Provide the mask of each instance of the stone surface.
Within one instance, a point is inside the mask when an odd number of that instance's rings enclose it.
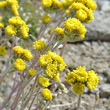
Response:
[[[99,40],[106,41],[110,41],[110,29],[109,28],[110,24],[109,20],[110,22],[110,12],[99,11],[95,11],[94,14],[95,19],[88,24],[86,26],[87,30],[86,37],[84,40]]]

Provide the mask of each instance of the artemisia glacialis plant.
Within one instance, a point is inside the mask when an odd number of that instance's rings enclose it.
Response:
[[[45,109],[48,104],[55,98],[55,94],[59,95],[56,89],[60,89],[61,92],[65,91],[65,86],[61,82],[60,78],[60,74],[66,74],[65,80],[69,83],[73,83],[73,92],[81,95],[84,91],[85,87],[92,89],[96,89],[99,79],[97,75],[93,70],[89,71],[86,71],[86,68],[80,66],[71,72],[67,72],[67,66],[62,56],[65,44],[69,41],[70,42],[74,42],[85,38],[85,35],[87,31],[84,24],[88,24],[92,20],[94,19],[93,11],[95,10],[97,6],[94,0],[41,0],[41,4],[43,8],[45,13],[42,18],[42,25],[38,35],[33,42],[29,42],[28,45],[34,45],[30,49],[23,46],[23,43],[25,43],[25,39],[29,39],[29,28],[25,21],[20,17],[19,10],[20,7],[17,0],[0,0],[0,9],[5,9],[3,10],[8,11],[10,15],[7,21],[4,21],[5,16],[0,14],[0,30],[4,31],[7,41],[11,40],[12,41],[10,49],[7,45],[3,44],[0,45],[0,56],[3,56],[7,54],[9,58],[7,62],[6,70],[0,75],[0,83],[1,85],[5,77],[6,77],[10,70],[13,70],[9,76],[15,76],[12,89],[8,97],[5,99],[0,108],[2,110],[5,108],[13,110],[17,110],[20,106],[19,110],[23,110],[27,107],[30,110],[34,103],[36,104],[35,109]],[[47,40],[47,42],[41,39],[45,36],[46,30],[50,30],[48,34],[50,36]],[[58,48],[60,44],[63,44],[63,48],[60,50]],[[56,19],[56,22],[51,29],[50,26]],[[20,42],[22,38],[23,42]],[[21,0],[21,5],[23,1]]]

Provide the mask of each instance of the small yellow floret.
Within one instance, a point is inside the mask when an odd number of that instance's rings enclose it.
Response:
[[[29,71],[29,75],[32,76],[36,74],[37,72],[38,71],[32,68],[30,68]]]
[[[99,76],[98,78],[97,74],[94,74],[96,73],[92,70],[93,71],[88,71],[88,77],[89,75],[87,82],[87,87],[90,89],[95,89],[97,87],[99,80]]]
[[[87,19],[87,13],[83,10],[81,9],[76,12],[76,16],[79,20],[83,21]]]
[[[14,51],[18,54],[23,54],[24,50],[21,46],[15,46],[14,48],[13,46],[13,51]]]
[[[67,82],[70,83],[74,83],[76,80],[76,74],[73,72],[69,73],[68,72],[66,79]]]
[[[0,45],[0,55],[4,56],[5,55],[7,54],[7,51],[4,46]]]
[[[55,33],[56,32],[60,35],[64,35],[64,28],[58,27],[55,29]]]
[[[14,67],[19,71],[24,71],[26,67],[26,63],[21,59],[16,59],[16,61],[14,63]]]
[[[27,38],[28,36],[29,29],[27,25],[24,26],[23,25],[20,29],[21,33],[23,37],[23,38]]]
[[[51,78],[54,78],[58,73],[57,65],[55,64],[48,64],[45,71],[46,75]]]
[[[48,89],[43,89],[43,90],[42,94],[44,98],[48,100],[52,100],[52,95],[50,90]]]
[[[6,29],[7,34],[11,36],[12,35],[16,35],[17,31],[16,27],[12,25],[8,25],[5,29]]]
[[[42,18],[42,19],[44,23],[48,23],[51,22],[51,17],[47,15],[44,15]]]
[[[5,7],[7,3],[6,1],[0,1],[0,8],[3,7]]]
[[[51,7],[52,5],[52,0],[42,0],[42,6],[47,7]]]
[[[34,57],[33,56],[29,50],[28,49],[24,49],[24,50],[23,54],[26,60],[30,60]]]
[[[80,82],[86,82],[88,77],[88,73],[85,71],[86,69],[83,65],[83,67],[80,66],[75,70],[72,71],[76,74],[76,80]]]
[[[52,63],[52,60],[50,56],[48,55],[41,55],[39,59],[39,64],[42,66],[48,66],[46,65]]]
[[[95,9],[96,11],[97,6],[96,2],[93,0],[87,0],[86,6],[94,11]]]
[[[19,15],[18,10],[16,6],[17,5],[11,5],[11,8],[15,16],[18,16]]]
[[[39,85],[40,83],[43,87],[47,87],[51,85],[51,83],[49,83],[49,79],[42,76],[40,76],[39,79]]]
[[[44,41],[43,40],[40,40],[33,42],[33,45],[34,49],[39,50],[41,50],[46,47],[46,45]]]
[[[59,73],[57,73],[55,77],[52,79],[55,81],[59,81],[60,77],[59,78]]]
[[[82,94],[84,91],[84,87],[86,86],[82,83],[77,82],[77,84],[76,82],[73,86],[73,91],[78,94]]]
[[[4,26],[4,24],[0,22],[0,28],[3,28]]]

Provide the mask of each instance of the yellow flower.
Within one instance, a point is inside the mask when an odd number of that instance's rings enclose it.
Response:
[[[34,49],[39,50],[41,50],[46,47],[46,45],[44,41],[43,40],[40,40],[33,42],[33,45]]]
[[[48,55],[41,55],[39,59],[39,64],[42,66],[48,66],[46,65],[52,63],[52,60],[50,56]]]
[[[22,20],[20,16],[14,16],[8,20],[9,23],[15,25],[26,25],[25,21]]]
[[[83,10],[81,9],[76,12],[76,16],[79,20],[83,21],[87,19],[87,13]]]
[[[33,56],[29,50],[28,49],[24,49],[24,50],[23,54],[26,60],[30,60],[34,57]]]
[[[26,63],[21,59],[16,59],[16,61],[14,63],[14,67],[19,71],[24,71],[26,67]]]
[[[60,77],[59,78],[59,73],[57,73],[55,77],[52,79],[55,81],[59,81]]]
[[[4,56],[5,55],[7,54],[7,51],[4,46],[0,45],[0,55]]]
[[[76,80],[79,82],[86,82],[88,77],[88,73],[84,70],[86,69],[83,65],[83,67],[80,66],[75,70],[72,71],[76,74]]]
[[[71,6],[70,4],[69,10],[75,9],[76,10],[82,9],[84,6],[82,3],[76,3],[74,2]]]
[[[76,33],[78,35],[79,34],[79,36],[83,39],[84,36],[87,30],[86,29],[85,26],[83,24],[81,24],[81,22],[78,19],[75,18],[70,18],[64,22],[64,26],[67,31],[72,32],[73,31],[73,32],[78,32]],[[83,37],[82,36],[83,35]],[[80,35],[81,35],[81,36]]]
[[[48,64],[46,67],[46,68],[45,72],[48,77],[53,78],[58,74],[58,72],[57,65],[55,64]]]
[[[43,87],[47,87],[51,85],[51,83],[49,83],[49,79],[42,76],[40,76],[39,79],[39,85],[40,83]]]
[[[42,94],[44,98],[48,100],[52,100],[52,95],[50,90],[46,88],[45,90],[44,88]]]
[[[88,71],[88,75],[89,75],[87,82],[87,87],[90,89],[95,89],[97,87],[99,80],[99,76],[98,78],[97,74],[94,74],[96,73],[92,70],[90,71]]]
[[[23,37],[23,38],[27,38],[28,36],[29,29],[27,25],[24,26],[24,24],[20,29],[21,33]]]
[[[29,75],[32,76],[36,74],[37,72],[38,71],[32,68],[30,68],[29,71]]]
[[[3,28],[4,26],[4,24],[0,22],[0,28]]]
[[[66,10],[65,13],[66,14],[68,15],[69,14],[69,10]]]
[[[0,8],[3,7],[5,7],[7,3],[6,1],[0,1]]]
[[[49,51],[48,53],[49,57],[50,55],[51,57],[54,61],[57,61],[58,65],[58,67],[59,71],[63,71],[65,69],[66,65],[66,64],[63,59],[62,57],[57,54],[53,52]]]
[[[11,8],[15,16],[18,16],[19,15],[18,10],[16,6],[17,5],[11,5]]]
[[[55,33],[56,31],[59,35],[63,35],[64,37],[64,28],[58,27],[55,29]]]
[[[23,54],[24,50],[21,46],[15,46],[14,48],[13,46],[13,51],[14,51],[18,54]]]
[[[76,80],[76,74],[73,72],[71,72],[67,74],[66,81],[69,83],[74,83]]]
[[[42,6],[47,7],[51,7],[52,5],[52,0],[42,0]]]
[[[7,34],[11,36],[12,35],[16,35],[17,31],[16,27],[12,25],[8,25],[5,29],[6,29]]]
[[[94,11],[95,9],[96,11],[97,6],[96,2],[93,0],[87,0],[86,6]]]
[[[47,15],[44,15],[42,18],[42,19],[44,23],[48,23],[51,22],[51,17]]]
[[[78,94],[82,94],[84,91],[84,87],[86,86],[82,83],[77,82],[77,84],[76,82],[73,86],[73,91]]]

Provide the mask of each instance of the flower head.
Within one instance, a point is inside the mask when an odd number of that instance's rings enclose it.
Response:
[[[48,55],[41,55],[39,59],[39,62],[41,66],[48,66],[46,65],[52,63],[52,60],[50,56]]]
[[[28,49],[24,49],[23,54],[26,60],[30,60],[34,57],[33,56],[29,50]]]
[[[44,88],[42,94],[44,98],[48,100],[52,100],[52,95],[50,90],[46,88],[45,90]]]
[[[47,15],[44,15],[42,18],[42,19],[44,23],[48,23],[51,22],[51,17]]]
[[[42,0],[42,6],[47,7],[51,7],[52,5],[52,0]]]
[[[87,82],[87,87],[90,89],[95,89],[96,88],[99,81],[99,76],[98,78],[97,74],[94,74],[96,73],[92,70],[93,71],[88,71],[88,77],[89,75]]]
[[[33,42],[33,45],[34,49],[39,50],[41,50],[46,47],[46,45],[44,41],[43,40],[40,40]]]
[[[73,86],[73,91],[78,94],[82,94],[84,91],[84,87],[86,86],[82,83],[77,82],[77,84],[76,82]]]
[[[32,76],[37,73],[37,70],[33,69],[35,68],[30,68],[29,71],[29,75]]]
[[[51,83],[49,83],[49,79],[42,76],[40,76],[39,79],[39,85],[40,83],[43,87],[47,87],[50,86]]]
[[[0,55],[4,56],[5,55],[7,54],[7,51],[4,46],[0,45]]]
[[[14,51],[18,54],[23,54],[24,50],[21,46],[15,46],[14,48],[13,46],[13,51]]]
[[[14,61],[14,66],[18,71],[22,71],[25,70],[26,66],[26,63],[21,59],[16,59],[15,63]]]

